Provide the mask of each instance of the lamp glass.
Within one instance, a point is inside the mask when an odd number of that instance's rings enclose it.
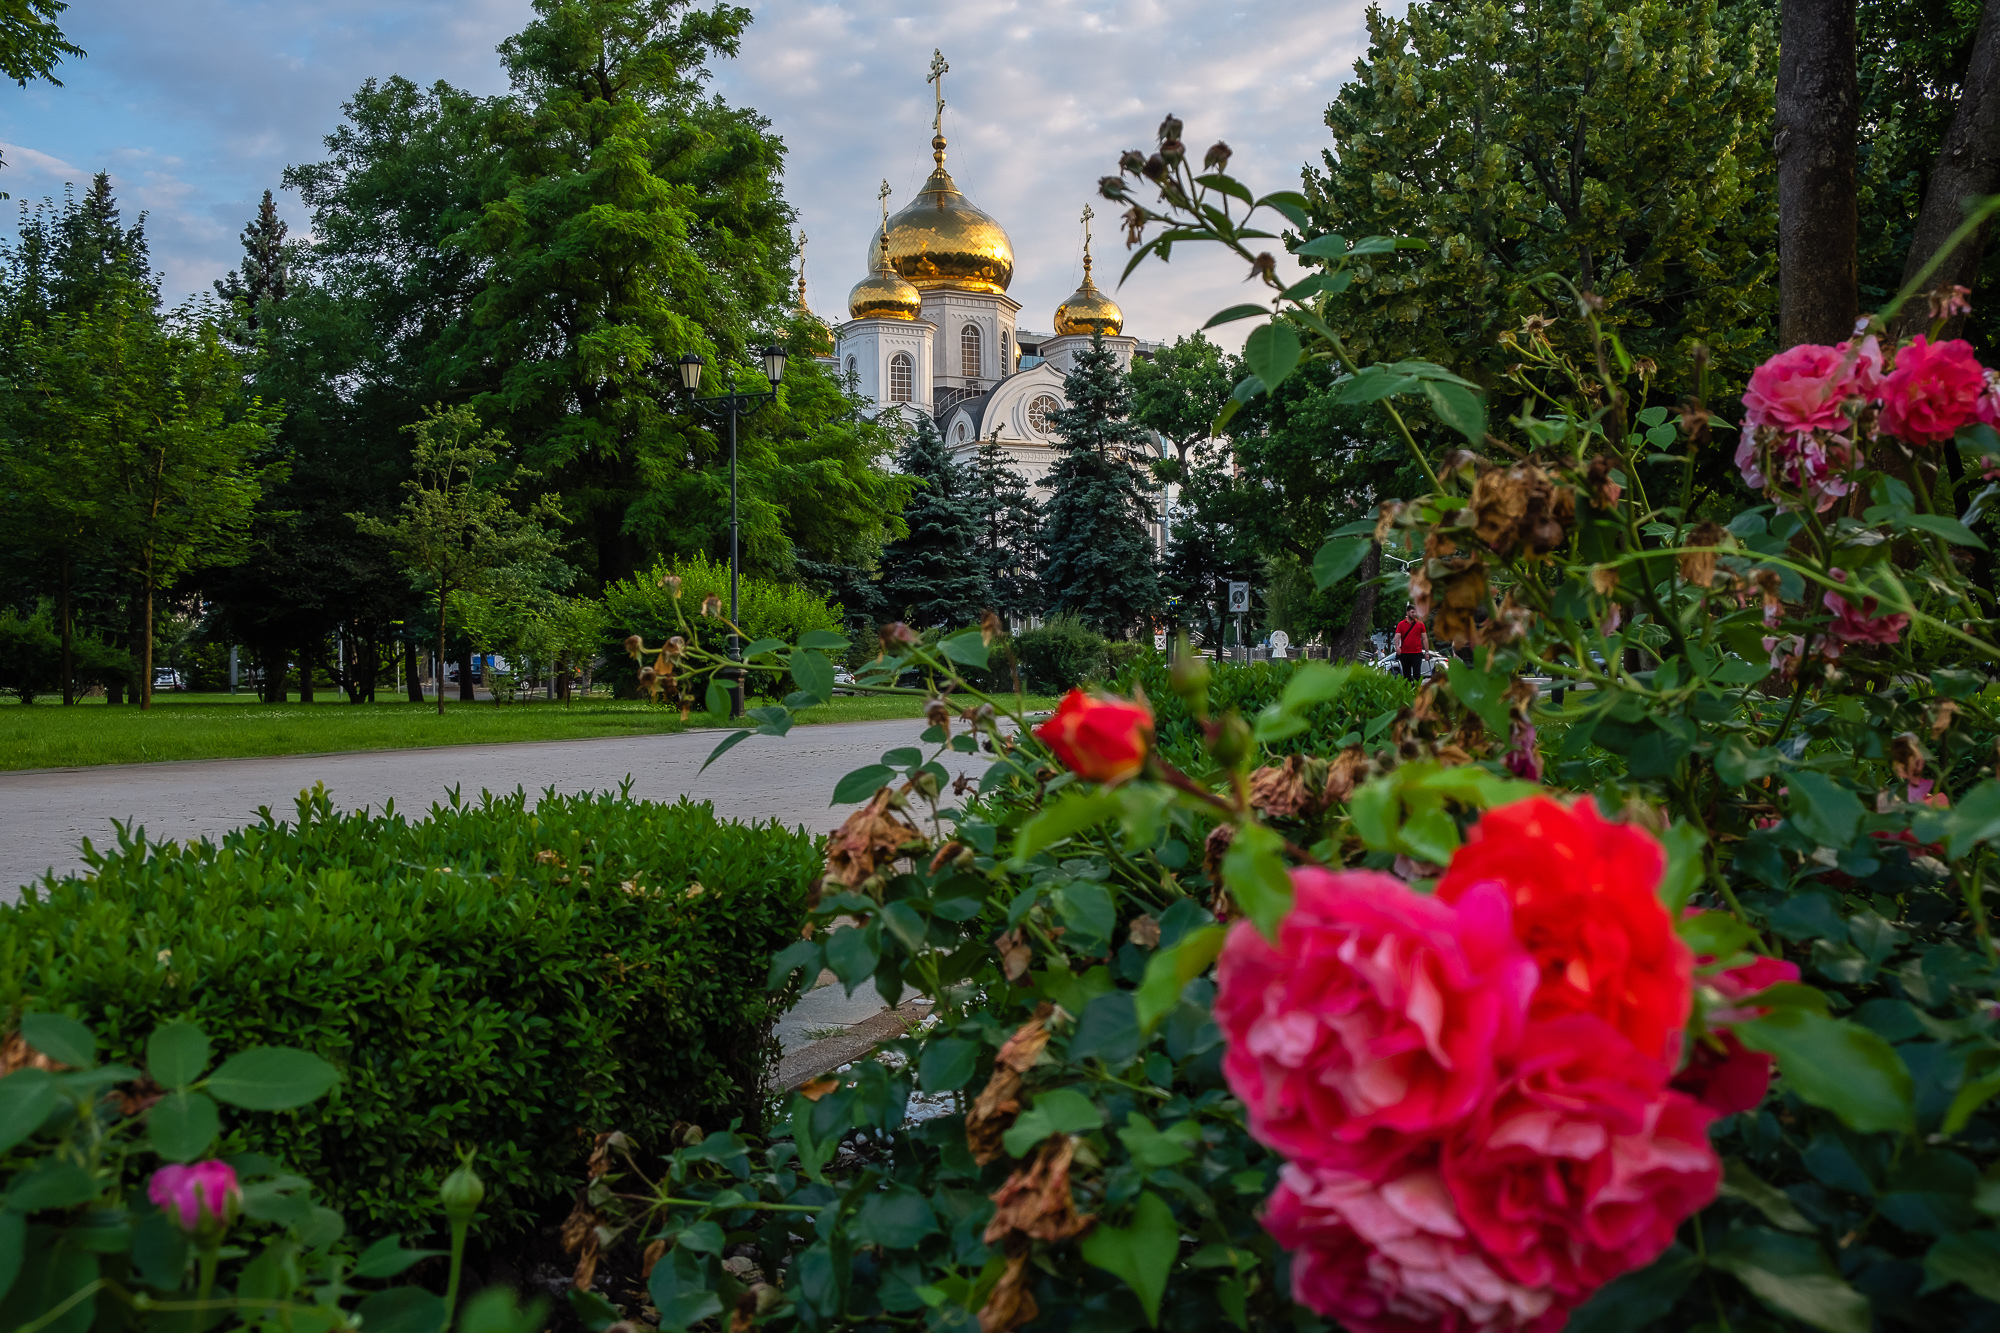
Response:
[[[684,388],[691,393],[699,389],[705,363],[700,355],[692,352],[683,356],[678,363],[679,372]]]
[[[781,346],[774,345],[765,348],[762,355],[763,365],[767,379],[775,386],[782,380],[788,356],[787,350]]]

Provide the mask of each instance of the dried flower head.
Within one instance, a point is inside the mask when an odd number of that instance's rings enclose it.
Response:
[[[675,635],[668,639],[662,650],[668,658],[678,658],[684,654],[687,646],[684,636]]]
[[[670,597],[676,599],[680,598],[683,582],[681,576],[669,574],[660,580],[660,585],[669,592]]]
[[[904,622],[895,622],[878,628],[878,637],[882,650],[887,653],[894,653],[918,643],[918,636]]]
[[[1706,588],[1714,586],[1717,564],[1717,551],[1712,549],[1690,551],[1679,558],[1679,565],[1682,578],[1689,583]],[[1696,548],[1726,548],[1730,543],[1727,531],[1711,520],[1698,525],[1688,536],[1687,545]]]
[[[1557,487],[1543,469],[1530,464],[1484,470],[1475,481],[1468,509],[1476,536],[1504,559],[1520,552],[1535,556],[1545,555],[1563,544],[1575,523],[1575,494],[1567,487]]]
[[[926,837],[897,810],[894,792],[886,785],[829,836],[826,855],[826,878],[853,889],[903,856],[927,846]]]
[[[1225,170],[1230,159],[1233,154],[1226,142],[1218,141],[1210,147],[1204,155],[1203,164],[1205,168],[1220,171]]]
[[[624,642],[624,647],[630,657],[637,659],[643,651],[643,641],[638,634],[628,635]]]
[[[1100,178],[1098,185],[1100,196],[1108,200],[1123,201],[1126,197],[1126,185],[1121,176],[1107,176]]]
[[[1614,506],[1622,494],[1622,485],[1610,478],[1614,466],[1609,456],[1597,455],[1590,460],[1586,469],[1586,487],[1591,503],[1600,509],[1608,509]]]
[[[1928,294],[1929,312],[1931,320],[1944,320],[1964,317],[1972,311],[1969,299],[1970,289],[1962,285],[1951,284],[1938,286]]]
[[[1146,178],[1157,183],[1165,177],[1168,169],[1167,164],[1160,154],[1156,153],[1146,159],[1141,172]]]
[[[1183,131],[1183,122],[1172,114],[1168,113],[1161,123],[1157,133],[1158,140],[1163,143],[1180,139]]]
[[[718,594],[710,594],[704,598],[702,605],[702,615],[712,618],[722,616],[722,600]]]
[[[1146,165],[1147,155],[1141,150],[1127,150],[1120,155],[1119,164],[1122,173],[1136,174],[1142,173]]]
[[[1268,252],[1262,252],[1252,261],[1250,273],[1247,280],[1262,276],[1267,277],[1273,274],[1275,270],[1275,258]]]

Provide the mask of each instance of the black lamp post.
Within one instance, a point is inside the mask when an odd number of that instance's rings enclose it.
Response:
[[[708,398],[696,397],[706,362],[699,354],[689,352],[677,363],[682,384],[694,406],[712,417],[727,419],[730,468],[730,595],[729,616],[732,627],[729,652],[732,662],[740,662],[740,641],[733,628],[739,621],[738,583],[739,547],[737,485],[738,417],[775,398],[777,386],[781,382],[788,354],[783,346],[764,347],[760,355],[771,390],[757,393],[728,393]],[[744,713],[741,666],[732,669],[731,716],[738,719]]]

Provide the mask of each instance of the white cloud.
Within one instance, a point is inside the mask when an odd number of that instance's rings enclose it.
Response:
[[[760,109],[789,146],[785,188],[810,236],[811,302],[823,315],[842,315],[847,288],[860,277],[880,178],[905,201],[928,173],[931,102],[924,75],[934,46],[950,60],[946,125],[952,172],[963,189],[1011,232],[1023,326],[1042,329],[1080,277],[1079,209],[1097,204],[1099,273],[1108,288],[1125,262],[1121,236],[1094,185],[1125,147],[1148,147],[1163,112],[1180,114],[1196,151],[1220,137],[1237,149],[1234,165],[1258,189],[1288,188],[1325,142],[1322,112],[1365,44],[1362,0],[1270,0],[1231,6],[1187,0],[1085,0],[913,6],[908,0],[762,0],[739,59],[719,64],[715,87],[732,101]],[[313,5],[236,0],[103,0],[68,11],[71,34],[91,55],[62,69],[67,87],[12,92],[0,104],[0,139],[10,140],[0,186],[21,198],[108,167],[129,206],[153,209],[150,232],[171,293],[201,290],[239,259],[235,235],[287,163],[314,160],[344,101],[365,78],[397,74],[497,93],[506,85],[493,48],[531,16],[528,0],[325,0]],[[1166,268],[1149,263],[1117,294],[1134,334],[1160,338],[1198,327],[1210,312],[1245,297],[1240,263],[1223,255],[1184,251]],[[304,221],[295,199],[280,202],[296,230]]]

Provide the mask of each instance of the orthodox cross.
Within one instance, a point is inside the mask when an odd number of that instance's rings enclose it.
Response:
[[[808,238],[802,228],[798,234],[798,287],[800,308],[804,309],[806,305],[805,255]]]
[[[1090,204],[1086,203],[1081,215],[1081,220],[1084,230],[1084,251],[1087,263],[1090,249],[1091,237],[1090,222],[1095,216],[1094,211]]]
[[[939,49],[934,48],[934,54],[927,82],[935,84],[935,94],[936,110],[934,121],[934,137],[941,136],[941,126],[944,101],[942,90],[942,78],[949,68]]]
[[[889,183],[883,178],[878,191],[878,197],[885,229],[888,220],[887,201],[892,192]]]

